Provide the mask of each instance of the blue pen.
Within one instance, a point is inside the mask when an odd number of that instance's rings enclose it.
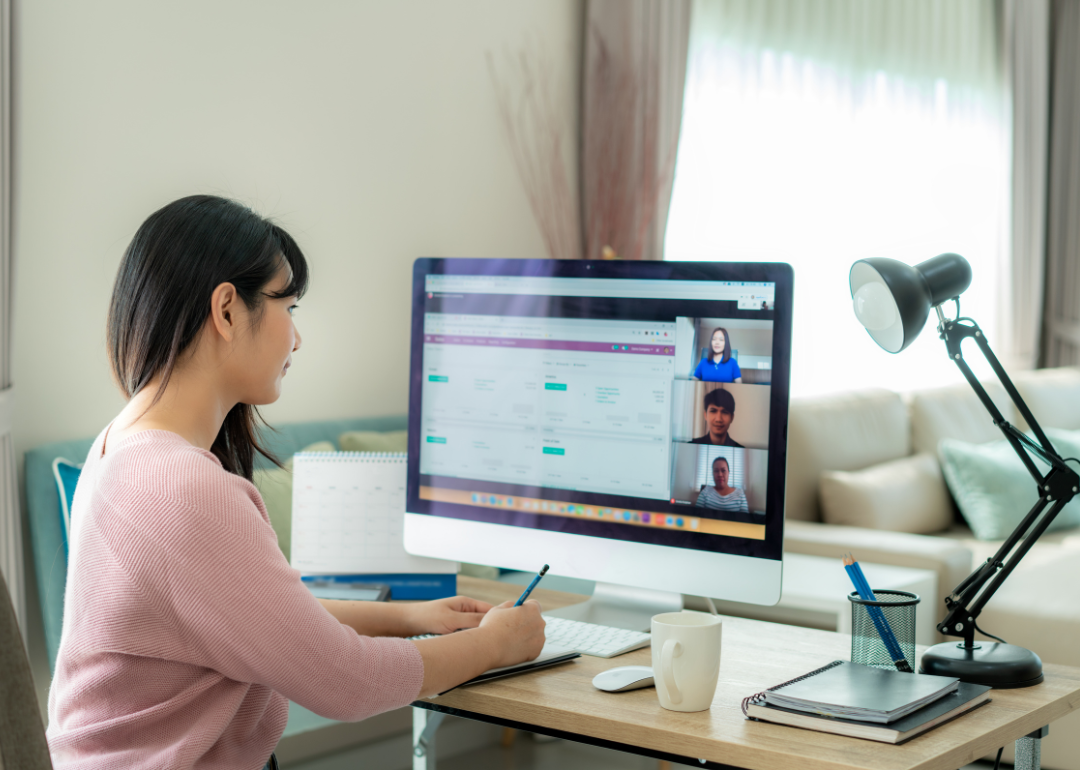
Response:
[[[876,606],[867,606],[867,611],[898,670],[908,673],[912,673],[911,666],[907,661],[881,608]],[[844,561],[845,568],[855,587],[857,592],[864,601],[877,601],[857,561],[849,555]]]
[[[522,605],[548,570],[550,565],[545,564],[515,603],[515,607]]]

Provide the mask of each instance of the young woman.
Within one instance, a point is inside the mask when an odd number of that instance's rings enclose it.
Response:
[[[709,353],[699,362],[692,376],[702,381],[742,383],[741,371],[737,361],[732,356],[731,346],[727,331],[723,328],[718,327],[711,333]]]
[[[251,482],[255,452],[260,452],[256,405],[274,403],[301,339],[291,316],[309,281],[306,260],[288,233],[235,202],[211,196],[193,196],[165,206],[143,223],[126,251],[115,284],[108,318],[108,346],[113,372],[129,403],[96,439],[83,468],[73,504],[71,548],[62,639],[49,698],[48,740],[56,769],[185,770],[189,768],[258,769],[266,765],[287,721],[289,699],[331,719],[359,720],[452,687],[488,669],[535,658],[544,644],[544,624],[535,601],[514,609],[460,597],[413,605],[315,600],[280,552],[261,497]],[[426,633],[446,635],[416,642],[403,638]]]

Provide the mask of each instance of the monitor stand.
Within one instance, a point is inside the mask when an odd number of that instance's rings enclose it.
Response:
[[[656,614],[681,611],[684,607],[682,594],[620,585],[597,581],[592,597],[584,602],[545,612],[545,615],[633,630],[650,631],[652,618]]]

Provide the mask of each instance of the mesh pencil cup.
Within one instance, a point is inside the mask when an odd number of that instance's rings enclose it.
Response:
[[[882,668],[896,670],[894,659],[879,630],[879,622],[875,621],[874,615],[878,613],[878,621],[883,619],[895,639],[901,653],[913,670],[915,670],[915,652],[916,608],[921,598],[912,592],[882,589],[874,592],[877,601],[863,600],[856,591],[848,595],[852,611],[851,662]]]

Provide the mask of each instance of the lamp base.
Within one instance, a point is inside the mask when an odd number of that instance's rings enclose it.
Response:
[[[1013,645],[1001,643],[977,642],[970,648],[966,648],[963,643],[947,642],[930,647],[921,659],[920,673],[956,677],[965,682],[990,686],[999,689],[1021,688],[1035,685],[1043,682],[1042,662],[1038,655],[1028,649]]]

